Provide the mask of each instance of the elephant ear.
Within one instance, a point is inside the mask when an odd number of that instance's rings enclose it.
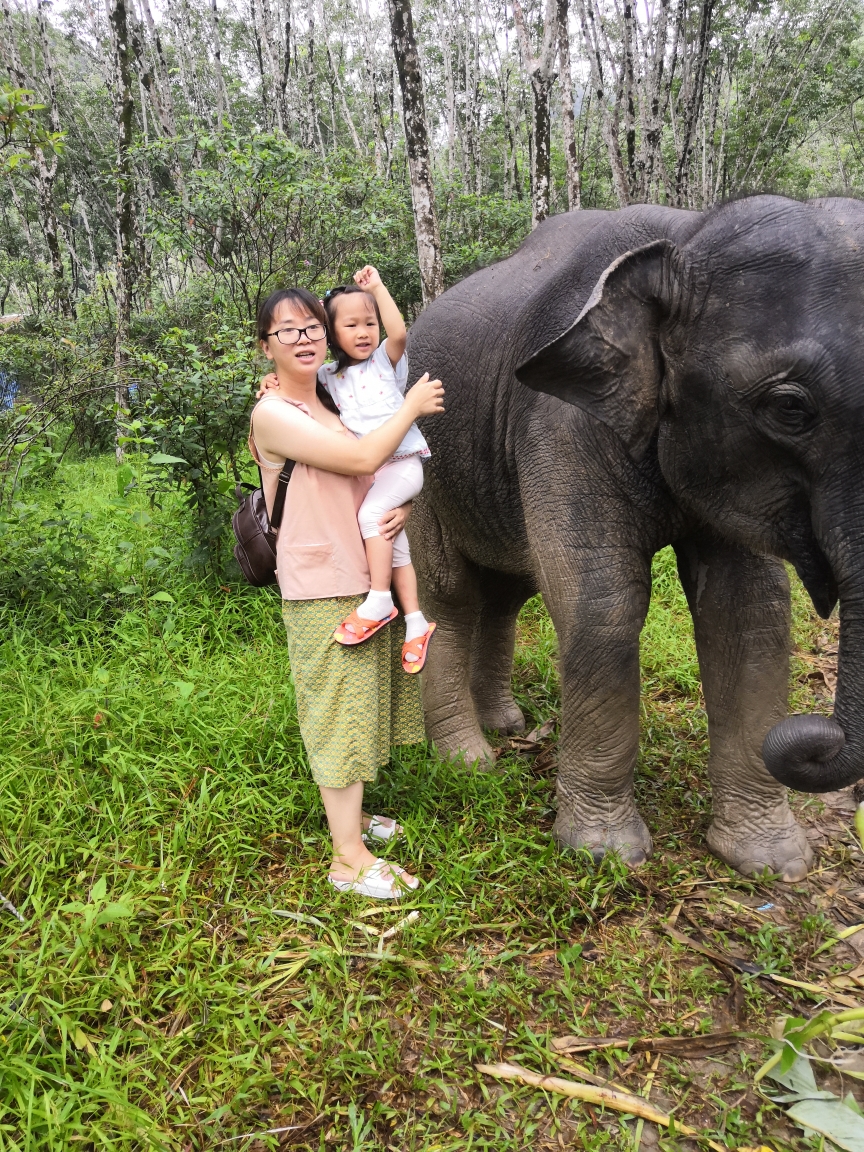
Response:
[[[662,239],[621,255],[603,271],[582,311],[572,325],[515,370],[520,382],[537,391],[547,393],[580,407],[611,427],[623,440],[630,454],[637,460],[643,456],[658,426],[660,390],[663,374],[658,335],[659,325],[671,309],[671,275],[677,250],[670,240]]]

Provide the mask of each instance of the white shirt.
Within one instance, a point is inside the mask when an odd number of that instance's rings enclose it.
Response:
[[[377,428],[398,411],[402,404],[407,384],[408,368],[407,359],[404,354],[394,368],[386,351],[386,342],[380,345],[368,359],[337,372],[335,362],[326,363],[319,369],[318,378],[327,388],[339,411],[343,424],[358,436],[363,436]],[[413,424],[394,454],[393,459],[416,455],[428,458],[431,454],[428,445],[416,424]]]

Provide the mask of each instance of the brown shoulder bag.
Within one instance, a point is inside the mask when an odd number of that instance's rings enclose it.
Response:
[[[268,517],[262,482],[262,487],[254,489],[244,496],[242,487],[252,487],[238,484],[235,489],[239,506],[232,517],[232,525],[236,541],[234,555],[247,581],[253,586],[260,587],[276,583],[276,539],[283,515],[287,489],[295,464],[293,460],[286,460],[279,477],[274,501],[272,518]]]
[[[287,488],[296,462],[286,459],[279,477],[274,503],[272,519],[268,517],[262,486],[254,490],[251,485],[239,484],[234,488],[239,505],[232,518],[232,526],[237,543],[234,548],[234,555],[247,581],[253,586],[262,587],[276,583],[276,539],[283,515]],[[338,416],[339,410],[323,383],[316,382],[316,393],[322,404]],[[249,495],[243,496],[243,488],[250,489]],[[262,472],[259,465],[259,479]]]

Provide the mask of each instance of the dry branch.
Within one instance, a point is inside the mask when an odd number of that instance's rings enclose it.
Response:
[[[674,1126],[676,1132],[703,1141],[716,1152],[727,1152],[726,1146],[713,1141],[696,1130],[675,1120],[671,1116],[656,1109],[643,1098],[612,1089],[579,1083],[552,1076],[541,1075],[511,1063],[501,1063],[492,1065],[476,1065],[477,1071],[501,1079],[516,1080],[535,1087],[647,1120],[665,1127]]]

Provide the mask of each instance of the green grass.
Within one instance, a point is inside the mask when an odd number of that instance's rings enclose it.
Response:
[[[119,496],[111,460],[67,464],[53,487],[31,491],[5,528],[0,679],[0,887],[25,920],[0,912],[0,1150],[261,1148],[348,1149],[352,1151],[633,1147],[632,1127],[616,1116],[477,1075],[472,1065],[506,1058],[549,1072],[548,1036],[566,1033],[681,1031],[680,1017],[699,1008],[704,1031],[729,988],[716,969],[651,929],[693,878],[722,880],[729,891],[757,890],[706,855],[705,724],[689,619],[668,552],[656,560],[655,596],[644,636],[644,746],[638,790],[657,845],[655,859],[638,873],[556,848],[548,836],[555,810],[551,752],[535,760],[505,750],[494,772],[473,773],[442,763],[425,747],[402,750],[369,793],[367,808],[400,815],[408,837],[393,855],[419,872],[424,887],[397,909],[334,894],[324,881],[329,839],[297,729],[278,602],[273,594],[200,581],[183,566],[185,523],[176,507],[151,508],[134,492]],[[737,1104],[763,1047],[756,1041],[733,1054],[722,1085],[696,1092],[689,1064],[665,1060],[657,1084],[666,1101],[731,1142],[755,1144],[778,1123],[779,1112],[752,1095]],[[517,697],[534,722],[555,715],[559,701],[554,633],[540,601],[523,612],[515,674]],[[731,927],[726,935],[778,970],[792,971],[812,941],[813,924],[786,932]],[[751,1026],[761,1030],[777,1005],[754,983],[747,990]],[[638,1086],[645,1070],[613,1055],[588,1061]],[[820,630],[796,587],[798,641],[810,644]],[[420,916],[383,944],[363,926],[393,926],[414,908]],[[808,1147],[788,1129],[771,1147]]]

